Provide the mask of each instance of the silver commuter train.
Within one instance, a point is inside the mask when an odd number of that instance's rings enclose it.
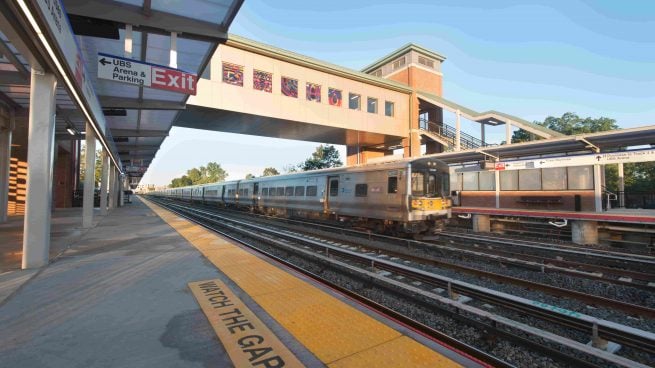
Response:
[[[352,226],[369,228],[378,232],[415,234],[433,231],[440,227],[443,220],[451,216],[451,201],[448,196],[450,179],[448,165],[433,158],[424,157],[387,162],[319,170],[250,179],[167,189],[159,192],[152,192],[151,195],[224,206],[244,207],[256,212],[285,216],[332,219],[347,223]]]

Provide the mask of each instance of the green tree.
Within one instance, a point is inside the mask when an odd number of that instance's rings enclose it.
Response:
[[[94,184],[95,188],[99,188],[102,172],[102,160],[101,149],[95,151],[95,164],[94,171],[95,177]],[[86,165],[85,167],[86,159],[86,145],[82,145],[80,153],[80,178],[79,185],[83,186],[84,181],[86,174]]]
[[[173,188],[191,185],[203,184],[221,182],[227,178],[228,174],[217,162],[210,162],[205,166],[201,166],[198,168],[194,168],[187,170],[186,174],[178,178],[174,178],[168,186]]]
[[[246,180],[248,180],[256,178],[256,176],[252,175],[254,174],[248,173],[245,177]]]
[[[271,167],[268,167],[264,169],[262,175],[264,177],[269,176],[273,176],[281,174],[275,168]]]
[[[568,112],[558,118],[550,116],[543,121],[534,123],[567,135],[572,135],[589,133],[619,129],[619,127],[614,119],[602,117],[596,119],[589,117],[582,119],[575,113]],[[655,162],[643,162],[641,163],[630,163],[624,164],[624,182],[626,191],[637,192],[650,192],[655,191]],[[617,165],[605,165],[605,186],[611,191],[618,191],[619,187],[618,182],[618,169]],[[512,138],[513,143],[533,140],[533,135],[523,130],[514,131]]]
[[[560,117],[549,116],[542,122],[535,121],[534,123],[567,135],[571,135],[589,133],[603,131],[614,130],[619,128],[614,119],[602,117],[596,119],[589,117],[583,119],[576,114],[571,112],[567,112]],[[513,132],[512,141],[514,143],[523,142],[535,139],[533,134],[521,129]]]
[[[338,167],[343,165],[338,150],[332,145],[319,145],[316,149],[310,158],[306,159],[303,163],[299,164],[299,169],[305,171],[321,169],[334,167]]]
[[[298,165],[289,164],[284,166],[283,167],[282,169],[285,174],[293,173],[298,171]]]

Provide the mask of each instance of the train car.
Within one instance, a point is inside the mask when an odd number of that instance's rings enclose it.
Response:
[[[224,205],[223,197],[224,195],[225,185],[222,183],[216,183],[204,185],[204,189],[202,201],[205,204],[217,204]]]
[[[389,162],[328,169],[181,188],[169,189],[164,192],[173,193],[174,198],[249,209],[263,213],[297,217],[330,219],[353,226],[368,228],[378,232],[414,234],[430,232],[438,229],[445,219],[450,218],[451,201],[448,196],[450,182],[448,165],[434,158],[425,157]]]

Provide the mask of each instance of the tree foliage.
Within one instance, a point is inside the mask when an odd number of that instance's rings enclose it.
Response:
[[[227,178],[228,174],[217,162],[210,162],[205,166],[201,166],[198,168],[194,168],[187,170],[186,174],[178,178],[174,178],[169,186],[173,188],[191,185],[203,184],[221,182]]]
[[[316,149],[312,156],[297,166],[300,170],[305,171],[329,168],[334,167],[338,167],[343,165],[338,150],[332,145],[319,145]]]
[[[277,169],[276,169],[272,167],[268,167],[264,169],[262,175],[264,177],[268,176],[272,176],[279,175],[280,174]]]
[[[102,150],[95,150],[95,161],[94,176],[95,174],[94,187],[99,189],[102,172]],[[83,187],[84,181],[86,174],[86,145],[82,145],[80,153],[80,178],[79,183],[80,187]]]
[[[246,180],[248,180],[256,178],[256,176],[250,173],[248,173],[245,177]]]
[[[549,116],[542,122],[535,121],[534,123],[558,132],[568,135],[572,135],[612,130],[620,128],[614,119],[603,117],[595,119],[588,117],[583,119],[576,114],[571,112],[567,112],[560,117]],[[514,143],[529,141],[535,138],[533,134],[521,129],[513,132],[512,141]]]

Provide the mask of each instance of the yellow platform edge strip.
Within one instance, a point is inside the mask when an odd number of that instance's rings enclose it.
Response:
[[[200,251],[204,256],[233,281],[283,327],[320,360],[330,367],[457,367],[461,365],[381,322],[314,286],[280,269],[244,250],[216,234],[142,198],[145,204]]]
[[[220,279],[209,280],[189,283],[188,285],[208,319],[210,324],[223,344],[235,367],[300,367],[304,366],[296,357],[277,337]]]

